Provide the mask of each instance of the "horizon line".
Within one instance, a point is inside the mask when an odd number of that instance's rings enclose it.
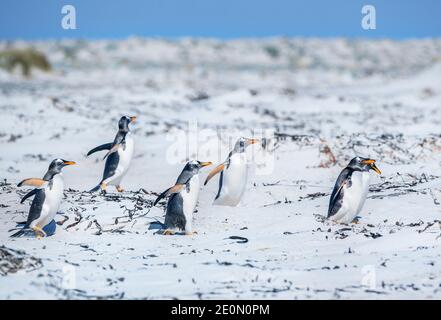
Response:
[[[293,36],[283,35],[253,36],[240,36],[222,37],[198,35],[178,36],[146,35],[134,35],[107,37],[40,37],[42,38],[34,37],[29,38],[23,37],[4,38],[0,37],[0,42],[33,42],[56,41],[120,41],[132,39],[142,39],[171,40],[176,41],[188,39],[224,41],[251,40],[270,40],[285,39],[294,40],[298,39],[309,40],[315,39],[320,40],[342,40],[365,41],[382,41],[386,40],[393,41],[404,41],[427,40],[441,40],[441,36],[437,35],[431,36],[418,36],[398,37],[382,36],[380,35],[375,37],[369,36],[331,36],[311,36],[297,35]]]

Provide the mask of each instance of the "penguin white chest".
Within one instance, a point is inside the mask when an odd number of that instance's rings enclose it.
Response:
[[[363,206],[366,199],[369,187],[370,178],[370,174],[367,172],[356,171],[352,173],[351,179],[351,183],[350,187],[345,188],[344,191],[342,206],[341,210],[341,214],[337,213],[337,216],[341,217],[340,221],[344,223],[350,223],[360,212]]]
[[[52,185],[45,188],[45,198],[40,218],[38,223],[42,228],[49,223],[54,218],[58,211],[62,200],[64,187],[64,182],[61,173],[54,176],[52,180]]]
[[[134,140],[131,136],[129,132],[126,136],[125,141],[125,146],[119,148],[118,151],[119,159],[118,168],[119,168],[123,171],[127,171],[127,168],[128,169],[133,156],[134,148]]]
[[[185,218],[186,222],[185,231],[191,232],[192,226],[193,213],[195,209],[197,203],[199,191],[199,175],[197,174],[192,177],[188,183],[188,187],[184,185],[184,189],[179,193],[182,197],[183,201],[183,211]]]
[[[219,188],[218,197],[214,200],[214,204],[219,205],[234,206],[238,205],[245,191],[247,182],[248,174],[248,169],[246,155],[245,153],[238,153],[231,156],[229,165],[224,169],[221,180]]]
[[[128,171],[131,161],[133,157],[134,149],[134,140],[128,132],[125,139],[125,144],[118,149],[118,154],[119,158],[117,167],[113,176],[106,181],[107,183],[115,185],[119,185],[122,179]]]

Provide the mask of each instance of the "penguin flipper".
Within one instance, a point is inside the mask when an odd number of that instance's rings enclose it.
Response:
[[[341,173],[338,178],[335,185],[330,199],[328,211],[328,218],[336,214],[339,210],[342,204],[344,193],[344,187],[350,187],[351,183],[351,172],[350,172],[345,169]]]
[[[25,186],[32,186],[37,187],[39,188],[43,186],[47,181],[44,180],[39,178],[29,178],[23,180],[17,185],[18,187]]]
[[[27,199],[30,197],[34,196],[38,191],[40,189],[36,188],[34,189],[29,192],[21,199],[20,203],[22,203]]]
[[[35,196],[33,200],[31,205],[26,223],[23,228],[22,230],[27,233],[32,222],[40,218],[43,207],[46,197],[45,190],[43,189],[37,189],[39,188],[32,190],[35,191]]]
[[[117,151],[120,146],[120,144],[114,144],[110,149],[108,153],[103,157],[103,160],[111,154]]]
[[[186,185],[182,184],[177,184],[172,187],[168,189],[161,193],[155,201],[153,205],[154,206],[162,199],[171,194],[180,192],[184,187]]]
[[[224,170],[225,166],[224,162],[213,169],[208,175],[204,183],[204,185],[206,185],[210,179],[216,175],[218,173]]]
[[[33,230],[29,228],[23,228],[21,229],[15,233],[9,236],[12,238],[16,238],[21,236]]]
[[[17,232],[9,236],[12,238],[14,238],[19,237],[25,233],[25,231],[26,230],[22,229]]]
[[[101,145],[94,148],[90,150],[87,154],[87,156],[88,156],[96,152],[106,150],[110,150],[112,148],[113,144],[114,143],[107,143],[102,145]]]

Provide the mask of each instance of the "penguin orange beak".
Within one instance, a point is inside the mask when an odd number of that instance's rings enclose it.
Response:
[[[374,171],[380,175],[381,175],[381,171],[376,167],[375,163],[373,163],[372,162],[371,167]]]
[[[376,160],[370,159],[366,159],[368,160],[363,160],[362,163],[370,165],[372,169],[373,170],[377,173],[381,175],[381,172],[375,164]]]
[[[73,161],[64,161],[64,164],[67,165],[74,165],[77,163]]]
[[[132,116],[130,117],[131,123],[132,123],[136,122],[137,118],[136,116]]]
[[[254,144],[259,142],[259,140],[257,139],[248,139],[248,143],[250,144]]]
[[[212,162],[200,162],[200,166],[203,167],[209,166],[212,165]]]

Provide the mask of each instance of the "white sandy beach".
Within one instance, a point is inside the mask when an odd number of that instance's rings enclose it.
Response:
[[[76,299],[99,298],[158,299],[441,299],[441,39],[407,41],[324,39],[209,40],[191,39],[171,40],[131,38],[117,41],[82,41],[0,42],[0,48],[33,46],[47,55],[53,67],[52,73],[34,72],[30,78],[0,70],[0,180],[0,250],[21,250],[19,267],[10,268],[5,258],[0,261],[0,299]],[[211,205],[217,190],[217,178],[201,189],[193,225],[198,234],[190,236],[161,236],[149,225],[156,220],[163,221],[164,203],[152,208],[156,195],[172,185],[181,171],[187,156],[217,163],[225,159],[229,151],[228,140],[252,134],[273,131],[265,163],[250,163],[248,187],[241,204],[234,208]],[[65,221],[54,236],[42,239],[8,237],[17,222],[26,220],[30,202],[19,203],[28,188],[17,188],[17,183],[25,178],[42,176],[53,158],[75,160],[78,164],[64,169],[66,193],[56,221]],[[355,154],[376,159],[382,175],[371,174],[371,189],[357,225],[338,225],[325,220],[330,193],[340,171]],[[132,127],[136,145],[132,167],[123,181],[124,194],[110,188],[106,196],[85,192],[99,183],[103,168],[102,153],[85,158],[88,149],[112,141],[117,129],[117,121],[121,115],[136,115],[139,121]],[[185,154],[186,140],[175,141],[197,125],[200,135],[191,135],[193,145],[200,146],[199,154]],[[249,149],[250,155],[263,152],[260,145]],[[201,171],[202,182],[210,169]]]

